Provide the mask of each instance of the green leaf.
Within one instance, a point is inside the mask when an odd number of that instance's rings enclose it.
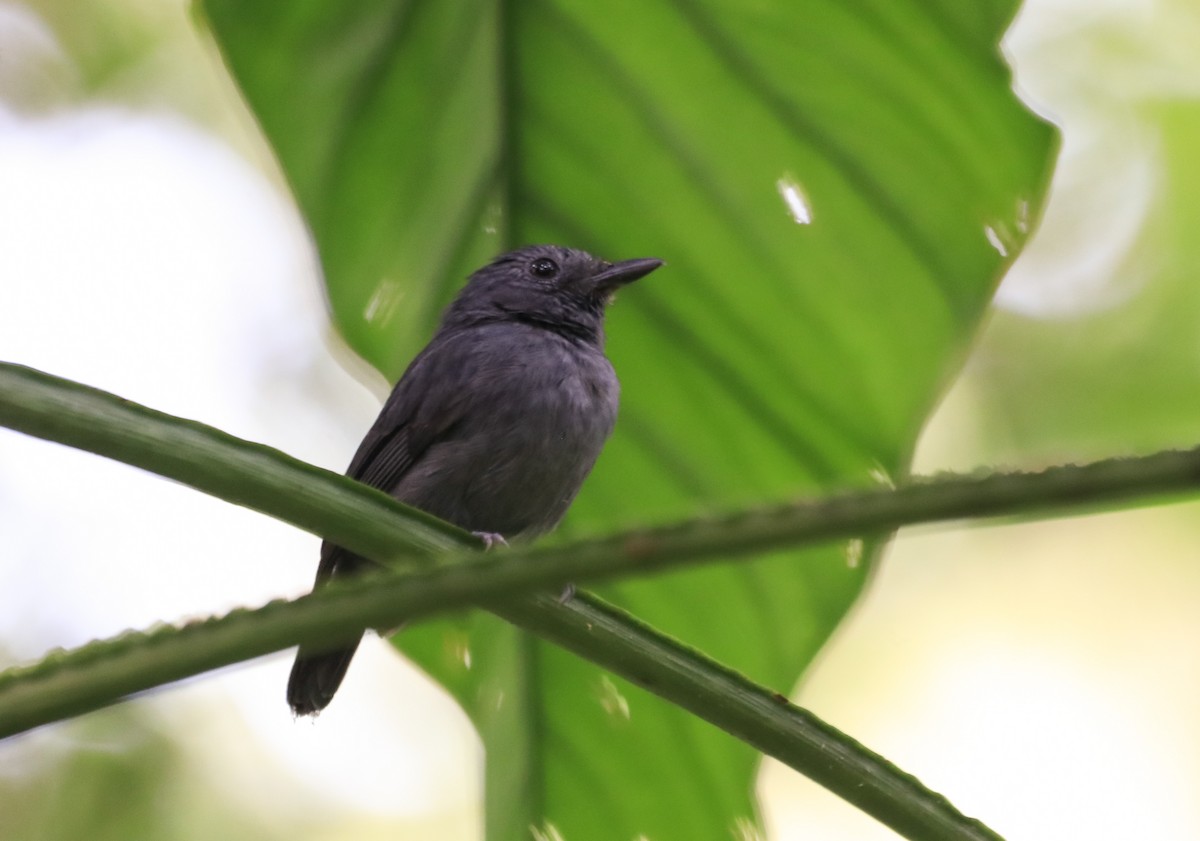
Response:
[[[661,256],[670,265],[623,294],[610,316],[610,353],[625,388],[619,429],[563,527],[577,534],[871,482],[871,475],[902,476],[922,419],[961,357],[999,277],[1036,217],[1054,143],[1052,132],[1018,105],[996,45],[1016,3],[796,2],[780,0],[649,3],[533,0],[517,4],[401,2],[257,4],[209,0],[204,5],[225,58],[277,152],[316,239],[337,324],[355,348],[393,379],[430,335],[438,313],[471,270],[518,243],[555,240],[612,257]],[[404,634],[400,643],[455,694],[479,726],[488,750],[488,838],[529,838],[530,826],[568,838],[726,838],[753,816],[753,752],[709,726],[564,653],[479,615],[462,624]],[[861,564],[849,563],[845,546],[738,567],[714,568],[610,587],[605,593],[635,614],[767,685],[787,692],[857,596],[875,553],[869,544]],[[790,206],[803,198],[812,224]]]

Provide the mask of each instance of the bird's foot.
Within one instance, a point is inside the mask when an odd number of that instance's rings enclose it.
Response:
[[[481,540],[484,545],[484,551],[488,551],[497,545],[508,547],[508,543],[502,535],[498,533],[476,531],[471,533]]]
[[[568,583],[563,588],[558,599],[558,603],[562,606],[573,599],[576,593],[576,586],[572,583]]]

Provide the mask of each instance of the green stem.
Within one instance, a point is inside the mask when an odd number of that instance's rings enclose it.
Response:
[[[372,557],[406,554],[429,555],[462,546],[462,531],[371,488],[294,458],[275,449],[241,439],[204,424],[165,414],[109,393],[15,364],[0,362],[0,426],[111,458],[172,479],[232,503],[256,510],[311,532],[345,543]]]
[[[728,560],[786,547],[792,548],[889,532],[903,526],[974,518],[1059,516],[1065,511],[1119,502],[1126,504],[1200,492],[1200,447],[1194,449],[1052,467],[1039,472],[999,472],[965,476],[952,474],[917,480],[897,489],[877,488],[758,508],[556,546],[541,546],[513,551],[523,564],[546,568],[545,581],[574,581],[656,570],[707,560]],[[9,363],[0,363],[0,425],[99,454],[166,476],[223,499],[265,513],[381,561],[403,557],[409,564],[428,565],[430,556],[477,548],[478,542],[459,529],[345,477],[305,463],[272,448],[239,439],[203,424],[167,415],[95,389]]]
[[[665,636],[621,610],[585,593],[562,605],[550,594],[489,608],[502,617],[596,663],[655,694],[680,706],[804,775],[908,839],[915,841],[1000,841],[1000,837],[979,821],[963,815],[947,800],[880,756],[809,712],[790,703],[783,695],[761,686],[695,650]]]
[[[381,575],[335,587],[290,603],[277,603],[191,626],[131,635],[50,657],[35,666],[0,674],[0,733],[10,733],[102,706],[130,693],[299,643],[337,643],[365,626],[392,626],[398,620],[475,602],[671,700],[808,775],[911,839],[994,837],[882,759],[766,690],[588,596],[560,606],[547,596],[513,596],[529,588],[760,552],[768,549],[879,533],[910,523],[1057,511],[1069,507],[1195,491],[1200,474],[1200,449],[1048,469],[1042,473],[939,478],[895,490],[878,489],[551,548],[507,552],[481,562],[444,564],[417,575]],[[155,412],[99,391],[18,366],[0,363],[0,424],[134,464],[329,537],[367,556],[429,565],[431,554],[473,545],[466,534],[354,482],[199,424]]]
[[[365,625],[386,626],[481,601],[507,620],[583,656],[695,714],[802,773],[908,838],[980,841],[997,837],[981,824],[961,815],[945,800],[896,767],[785,698],[665,636],[618,609],[583,593],[564,604],[550,594],[526,595],[515,601],[496,600],[539,577],[524,571],[516,553],[502,560],[445,566],[418,573],[378,573],[335,584],[291,602],[277,601],[256,610],[237,610],[224,617],[121,636],[50,656],[36,664],[0,673],[0,738],[70,716],[81,714],[166,683],[299,644],[336,644],[358,634]],[[505,584],[497,591],[493,580],[503,568]]]

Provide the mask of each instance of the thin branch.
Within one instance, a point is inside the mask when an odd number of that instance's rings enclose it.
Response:
[[[19,365],[0,362],[0,426],[111,458],[172,479],[232,503],[250,508],[351,547],[369,557],[436,554],[462,546],[462,531],[365,485],[299,460],[273,448],[240,439],[205,424],[169,415],[90,387]]]
[[[889,764],[774,695],[588,596],[560,606],[544,595],[499,602],[496,595],[568,580],[582,580],[882,532],[907,524],[976,517],[1047,513],[1084,505],[1194,492],[1200,475],[1200,449],[1048,469],[1040,473],[940,478],[896,490],[878,489],[548,549],[530,549],[464,565],[457,563],[417,575],[372,577],[300,599],[180,629],[167,629],[96,644],[0,676],[0,732],[14,732],[56,717],[95,708],[131,692],[301,642],[335,644],[365,625],[391,626],[399,617],[475,602],[675,702],[810,776],[904,835],[915,838],[983,838],[989,833]],[[466,534],[351,481],[199,424],[158,413],[114,396],[22,367],[0,363],[0,424],[131,463],[326,536],[373,558],[428,565],[431,553],[471,545]]]
[[[949,801],[885,759],[806,710],[793,705],[782,694],[756,684],[740,674],[667,637],[628,614],[588,594],[581,594],[562,606],[555,595],[544,595],[490,607],[500,616],[594,662],[694,714],[797,771],[912,841],[1001,841],[1000,837],[978,820],[962,815]]]
[[[618,609],[584,593],[564,604],[554,595],[540,594],[506,602],[499,599],[531,584],[561,581],[561,573],[541,565],[532,573],[517,553],[414,573],[381,572],[330,585],[313,594],[186,625],[131,633],[49,656],[37,664],[0,673],[0,738],[69,716],[84,713],[169,682],[299,644],[336,644],[351,638],[366,625],[386,627],[471,603],[482,603],[505,618],[583,656],[695,714],[806,775],[908,838],[954,841],[996,841],[996,836],[980,823],[961,815],[945,800],[890,763],[776,693],[661,634]]]
[[[1060,465],[1037,472],[980,472],[974,475],[946,474],[911,481],[907,486],[844,492],[819,499],[749,509],[554,547],[540,546],[513,551],[526,563],[555,565],[567,581],[660,569],[714,559],[728,560],[780,548],[794,548],[885,533],[904,526],[959,520],[1017,516],[1045,518],[1111,504],[1142,504],[1200,493],[1200,451],[1199,447],[1135,457],[1112,458],[1081,465]],[[308,464],[270,447],[248,442],[200,423],[158,412],[106,392],[17,365],[0,362],[0,425],[137,466],[331,539],[370,558],[428,565],[430,556],[477,548],[479,543],[462,530],[345,477]]]

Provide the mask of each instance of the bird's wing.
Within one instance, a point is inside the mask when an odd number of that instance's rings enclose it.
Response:
[[[394,487],[411,467],[418,456],[410,447],[408,420],[390,420],[385,423],[377,422],[361,445],[347,471],[348,476],[374,488],[387,491]]]
[[[446,377],[464,364],[464,352],[469,354],[469,346],[451,337],[438,336],[414,359],[386,402],[380,414],[356,451],[346,475],[379,490],[391,493],[404,476],[431,446],[452,434],[467,408],[466,392],[444,388]],[[358,566],[362,562],[360,558],[327,541],[323,544],[317,576],[318,583],[331,576],[335,570]]]

